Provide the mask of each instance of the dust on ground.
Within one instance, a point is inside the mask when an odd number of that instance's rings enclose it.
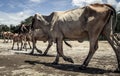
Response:
[[[55,59],[56,53],[56,45],[54,44],[50,49],[47,56],[44,56],[40,54],[35,51],[35,54],[33,55],[28,55],[28,53],[32,50],[30,49],[26,50],[28,51],[22,50],[23,51],[16,50],[16,44],[14,50],[11,50],[12,43],[3,43],[3,40],[0,40],[0,76],[120,76],[120,73],[114,73],[113,71],[116,69],[117,65],[116,57],[114,52],[110,45],[109,45],[107,41],[99,41],[99,48],[94,55],[89,64],[86,70],[80,70],[79,68],[81,64],[82,64],[86,57],[89,51],[89,42],[87,41],[82,42],[84,43],[80,43],[76,41],[68,41],[68,43],[72,45],[72,48],[69,47],[64,44],[64,52],[66,56],[70,56],[74,60],[74,64],[67,62],[65,62],[61,57],[60,60],[59,65],[55,65],[51,64]],[[44,43],[40,41],[37,42],[37,47],[43,51],[45,50],[48,44],[49,43]]]

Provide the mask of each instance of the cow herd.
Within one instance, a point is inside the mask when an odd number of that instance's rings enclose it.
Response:
[[[60,55],[65,61],[67,61],[73,63],[75,63],[74,62],[71,57],[64,55],[63,48],[63,42],[70,47],[72,46],[65,41],[77,41],[81,42],[87,39],[88,39],[90,43],[89,52],[85,60],[81,66],[80,69],[85,69],[88,65],[91,59],[95,52],[98,48],[98,39],[100,35],[101,35],[105,36],[107,40],[113,49],[116,55],[118,66],[116,70],[116,71],[120,71],[120,44],[118,40],[119,36],[118,34],[114,34],[114,30],[116,26],[116,21],[117,21],[115,9],[111,6],[107,4],[93,4],[80,8],[78,8],[66,11],[56,12],[51,13],[49,16],[42,15],[40,14],[36,14],[33,16],[32,23],[30,26],[22,24],[20,28],[20,32],[17,34],[12,34],[8,37],[10,38],[12,35],[13,43],[12,50],[14,47],[14,43],[17,42],[18,48],[20,50],[22,50],[22,48],[28,49],[26,47],[27,41],[29,45],[31,40],[32,44],[32,47],[30,44],[30,48],[32,48],[30,54],[33,54],[35,49],[38,51],[36,52],[42,53],[42,51],[37,48],[36,45],[37,40],[45,42],[48,41],[48,45],[44,53],[42,54],[46,55],[53,42],[56,43],[56,49],[57,55],[55,61],[54,60],[53,64],[58,64]],[[21,43],[21,47],[19,47],[19,43]],[[3,36],[7,36],[4,34],[3,32]],[[114,18],[115,20],[112,19]],[[24,44],[23,42],[24,40]]]

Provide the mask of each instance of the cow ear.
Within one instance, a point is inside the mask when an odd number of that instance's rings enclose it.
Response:
[[[41,21],[42,20],[40,16],[37,16],[37,19]]]
[[[50,23],[44,19],[42,15],[39,16],[37,16],[37,18],[40,22],[44,22],[45,25],[48,25]]]

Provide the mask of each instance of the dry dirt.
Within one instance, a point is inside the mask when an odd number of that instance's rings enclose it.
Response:
[[[72,48],[69,47],[64,44],[64,51],[65,55],[70,56],[71,56],[74,61],[74,64],[67,62],[65,62],[61,57],[59,65],[55,65],[51,64],[54,60],[56,55],[56,47],[55,43],[50,49],[47,56],[43,56],[40,54],[36,52],[35,51],[35,55],[30,55],[26,54],[28,53],[32,50],[30,49],[26,51],[24,50],[21,51],[15,50],[11,50],[12,43],[3,43],[3,40],[0,40],[0,76],[120,76],[120,73],[114,73],[113,71],[116,69],[117,65],[115,54],[112,49],[110,45],[109,45],[107,41],[99,41],[99,48],[94,55],[89,64],[87,69],[85,70],[80,70],[79,68],[81,64],[82,64],[86,57],[88,53],[89,49],[89,42],[87,41],[82,42],[84,43],[79,43],[76,41],[68,41],[72,46]],[[37,47],[43,51],[43,53],[46,48],[47,44],[48,43],[44,43],[39,41],[37,44]],[[15,48],[16,49],[16,45]]]

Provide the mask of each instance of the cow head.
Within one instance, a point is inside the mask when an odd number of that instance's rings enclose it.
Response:
[[[31,25],[21,24],[19,27],[19,31],[18,29],[19,33],[26,33],[30,32],[31,28]]]
[[[33,18],[31,28],[34,29],[40,29],[44,27],[44,26],[49,24],[43,17],[41,14],[35,14],[35,16]]]

